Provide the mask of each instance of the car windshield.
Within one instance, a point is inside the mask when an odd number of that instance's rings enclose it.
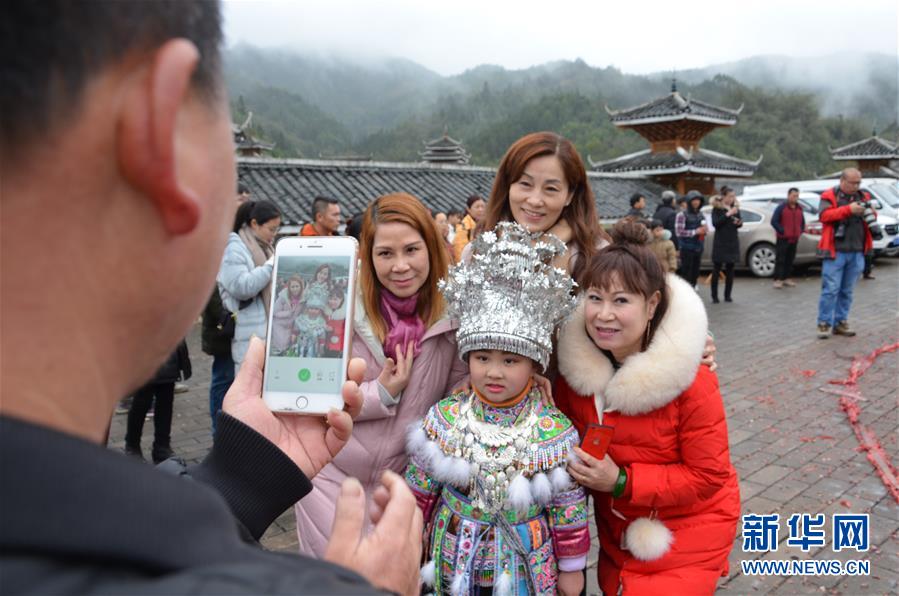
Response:
[[[895,208],[899,208],[899,191],[896,184],[877,183],[870,185],[870,190],[881,200],[890,206]]]

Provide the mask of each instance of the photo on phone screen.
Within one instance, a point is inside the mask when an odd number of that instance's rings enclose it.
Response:
[[[305,394],[340,394],[345,366],[343,359],[346,320],[349,310],[347,305],[350,270],[353,260],[350,256],[281,256],[277,259],[275,286],[266,377],[266,392],[301,392]]]

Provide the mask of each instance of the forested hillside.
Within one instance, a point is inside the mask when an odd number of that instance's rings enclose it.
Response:
[[[584,156],[598,161],[647,147],[637,134],[613,128],[603,106],[616,109],[639,104],[669,92],[671,80],[659,75],[627,75],[614,68],[594,68],[581,61],[551,63],[514,72],[495,66],[480,66],[453,77],[443,77],[404,59],[362,65],[339,59],[303,56],[242,46],[229,51],[225,68],[237,121],[249,110],[254,112],[253,133],[278,145],[274,155],[316,158],[320,155],[351,154],[372,155],[375,160],[417,161],[424,141],[437,137],[445,130],[465,144],[474,164],[495,165],[509,144],[523,134],[536,130],[554,130],[572,139]],[[736,127],[714,131],[703,143],[705,147],[752,160],[765,154],[757,177],[768,179],[804,178],[832,171],[838,167],[829,159],[828,146],[838,146],[868,136],[876,123],[880,135],[894,138],[897,134],[895,70],[890,81],[888,60],[873,60],[869,69],[858,69],[871,93],[829,95],[828,87],[807,84],[816,91],[802,91],[802,85],[790,85],[776,76],[796,66],[787,59],[780,71],[773,68],[773,57],[764,62],[770,72],[767,80],[759,67],[744,69],[755,86],[748,86],[730,75],[712,75],[710,70],[685,72],[677,83],[680,93],[727,107],[745,106]],[[823,111],[837,105],[845,109],[845,114]],[[729,64],[732,73],[741,70]]]

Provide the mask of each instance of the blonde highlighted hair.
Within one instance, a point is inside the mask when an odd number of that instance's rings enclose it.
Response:
[[[441,318],[445,311],[445,302],[437,286],[439,280],[447,275],[448,259],[437,228],[427,208],[415,197],[406,193],[396,193],[382,196],[371,203],[364,213],[360,241],[361,267],[359,277],[359,284],[366,315],[376,336],[383,342],[387,334],[387,326],[380,310],[380,294],[383,288],[377,277],[373,260],[374,238],[378,225],[388,223],[401,223],[409,226],[421,235],[428,252],[429,273],[420,290],[417,304],[418,314],[428,328]]]

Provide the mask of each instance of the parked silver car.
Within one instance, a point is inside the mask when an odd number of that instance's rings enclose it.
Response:
[[[743,224],[738,233],[741,255],[740,262],[736,264],[738,269],[747,269],[757,277],[773,277],[775,266],[775,257],[776,233],[770,222],[777,204],[773,203],[748,201],[740,204]],[[806,232],[799,238],[794,265],[799,266],[817,263],[816,251],[822,228],[813,207],[801,201],[800,205],[803,209],[806,222]],[[701,265],[705,270],[712,267],[712,253],[714,230],[711,220],[711,205],[702,208],[709,231],[706,235]]]

